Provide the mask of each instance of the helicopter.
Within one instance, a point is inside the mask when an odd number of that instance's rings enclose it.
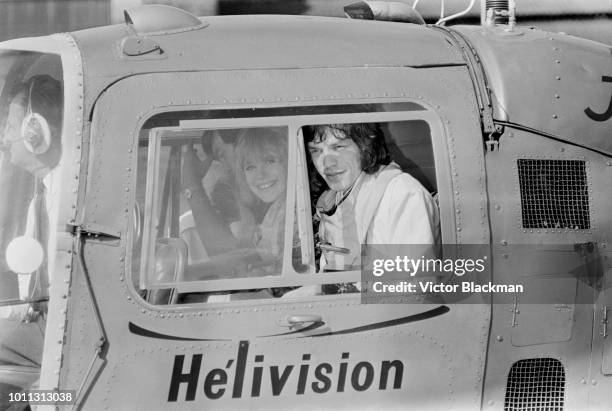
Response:
[[[610,263],[612,148],[612,50],[610,45],[515,24],[514,2],[489,2],[483,26],[447,25],[456,15],[427,26],[416,10],[403,2],[362,1],[345,6],[346,18],[271,15],[198,17],[170,6],[147,5],[125,10],[125,23],[48,36],[10,40],[0,44],[0,126],[3,130],[0,163],[0,402],[8,409],[260,409],[607,409],[612,372],[612,347],[608,325],[612,271]],[[432,194],[439,210],[442,254],[456,259],[478,256],[480,284],[520,284],[498,295],[470,290],[460,297],[427,298],[419,302],[383,295],[371,304],[360,291],[293,296],[287,291],[318,285],[367,284],[367,273],[356,267],[320,273],[318,259],[322,248],[343,254],[343,249],[317,242],[310,160],[304,135],[311,126],[358,123],[378,124],[394,161]],[[273,235],[282,240],[270,259],[245,246],[221,247],[211,224],[198,226],[193,190],[204,192],[235,237],[253,235],[254,223],[267,218],[269,209],[252,195],[235,195],[245,184],[232,174],[240,143],[248,135],[270,138],[285,183]],[[209,167],[199,187],[183,187],[188,155]]]

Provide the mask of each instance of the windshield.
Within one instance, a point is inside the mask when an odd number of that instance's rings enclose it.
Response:
[[[15,392],[35,387],[38,382],[44,338],[47,309],[49,275],[53,261],[53,254],[49,252],[54,230],[50,230],[57,200],[53,197],[55,174],[62,153],[61,140],[63,109],[63,96],[62,67],[59,55],[25,51],[1,50],[0,55],[0,393]],[[0,409],[4,399],[0,396]]]

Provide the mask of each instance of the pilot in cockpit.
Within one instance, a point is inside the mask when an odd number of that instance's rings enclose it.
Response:
[[[0,195],[11,198],[0,205],[0,301],[5,300],[8,304],[0,308],[0,362],[24,366],[39,366],[46,320],[48,291],[55,255],[48,252],[53,229],[57,224],[56,217],[58,176],[53,172],[60,160],[63,105],[63,88],[61,82],[47,74],[35,74],[13,87],[13,97],[3,97],[7,103],[2,110],[5,120],[0,138]]]

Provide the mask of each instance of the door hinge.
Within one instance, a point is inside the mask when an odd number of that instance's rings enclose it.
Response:
[[[110,242],[118,242],[121,237],[120,232],[114,231],[104,227],[88,224],[87,226],[83,225],[75,225],[69,224],[67,226],[67,230],[71,235],[75,236],[79,236],[85,239],[107,243]]]
[[[494,131],[487,134],[488,138],[485,142],[487,149],[487,151],[499,151],[499,141],[501,136],[504,132],[504,126],[496,123],[494,126]]]

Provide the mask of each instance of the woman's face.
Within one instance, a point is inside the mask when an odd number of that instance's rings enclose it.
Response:
[[[247,184],[251,191],[259,198],[266,203],[272,203],[285,195],[287,178],[286,168],[278,155],[272,151],[265,153],[253,153],[246,158],[243,168]]]

